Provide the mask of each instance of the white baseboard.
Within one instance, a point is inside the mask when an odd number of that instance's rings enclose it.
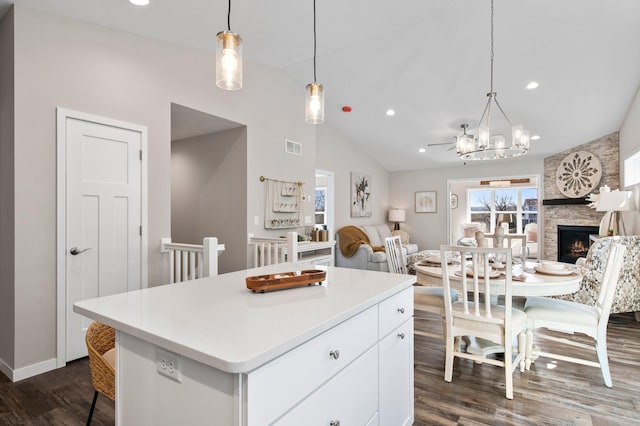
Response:
[[[13,382],[17,382],[58,368],[56,357],[48,360],[13,370],[2,360],[0,358],[0,371],[8,377]]]
[[[6,376],[11,380],[13,380],[13,372],[11,368],[3,361],[5,360],[0,359],[0,372],[4,374]]]

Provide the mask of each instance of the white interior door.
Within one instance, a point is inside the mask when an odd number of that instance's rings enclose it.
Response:
[[[66,362],[87,355],[84,337],[90,320],[73,312],[73,303],[81,300],[134,290],[141,288],[141,131],[67,117],[66,122],[66,351]]]

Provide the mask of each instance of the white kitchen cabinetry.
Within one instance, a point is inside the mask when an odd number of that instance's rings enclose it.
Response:
[[[116,392],[116,423],[121,425],[218,424],[244,426],[275,424],[284,425],[409,425],[413,419],[413,276],[328,267],[325,285],[261,294],[253,294],[243,286],[246,276],[277,273],[291,266],[286,264],[236,272],[184,283],[179,286],[161,286],[123,295],[116,295],[76,303],[74,311],[116,328],[117,361]],[[169,351],[180,373],[171,379],[160,374],[158,365],[165,355]]]
[[[407,321],[387,335],[379,344],[379,416],[381,425],[412,425],[414,418],[414,359],[413,330],[413,319]]]

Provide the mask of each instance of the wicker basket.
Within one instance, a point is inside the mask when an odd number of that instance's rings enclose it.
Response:
[[[112,400],[115,400],[115,369],[110,365],[106,361],[102,355],[109,350],[115,347],[115,329],[98,322],[93,322],[86,331],[86,342],[89,358],[93,385],[96,390]]]

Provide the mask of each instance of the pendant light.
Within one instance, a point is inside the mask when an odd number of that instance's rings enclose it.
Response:
[[[313,59],[314,81],[306,86],[306,122],[312,124],[320,124],[324,122],[324,91],[323,86],[316,81],[316,0],[313,0],[313,25],[314,47]]]
[[[494,1],[491,0],[491,45],[490,68],[490,91],[487,95],[488,99],[481,117],[475,132],[475,138],[471,138],[464,132],[463,137],[458,139],[457,148],[457,153],[460,158],[464,160],[483,160],[500,159],[519,156],[526,154],[530,148],[529,137],[529,132],[524,130],[522,125],[513,125],[500,105],[497,99],[497,93],[493,91],[494,47]],[[511,127],[512,141],[510,146],[506,146],[506,141],[504,136],[500,134],[493,134],[491,131],[491,112],[493,103],[502,116]]]
[[[216,85],[222,89],[227,90],[238,90],[242,88],[242,40],[239,34],[232,32],[230,28],[230,18],[231,0],[229,0],[227,17],[228,29],[217,33],[216,40]]]

